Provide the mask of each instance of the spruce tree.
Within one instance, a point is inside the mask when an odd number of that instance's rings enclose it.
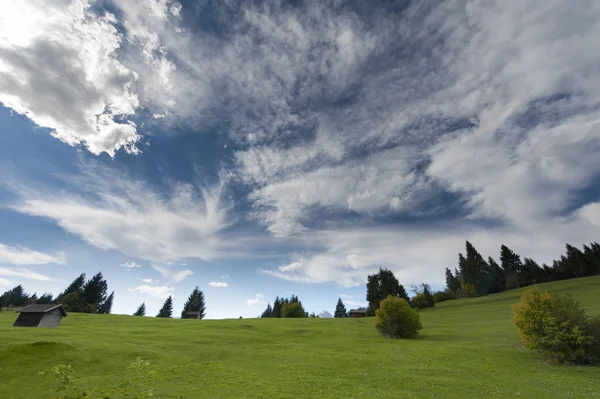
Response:
[[[463,264],[463,270],[461,270],[461,274],[465,283],[473,284],[478,295],[483,295],[487,294],[487,288],[489,281],[487,271],[490,267],[480,254],[469,241],[466,241],[465,247],[466,249],[466,255]]]
[[[83,292],[83,290],[85,283],[86,274],[84,273],[83,273],[75,279],[57,298],[57,299],[68,294],[78,292]]]
[[[501,266],[504,271],[506,278],[506,287],[509,289],[516,288],[520,288],[522,284],[522,275],[523,269],[521,260],[519,255],[514,252],[504,245],[502,245],[501,248],[500,258]]]
[[[108,288],[107,283],[103,276],[101,272],[99,272],[90,279],[86,283],[83,288],[83,297],[88,304],[95,306],[99,309],[104,302],[107,298],[107,290]]]
[[[268,303],[267,308],[263,312],[260,317],[263,318],[268,318],[272,317],[273,310],[270,303]]]
[[[196,286],[185,303],[181,315],[184,319],[187,313],[192,311],[199,312],[198,319],[203,319],[205,316],[205,311],[206,309],[203,292]]]
[[[136,311],[133,315],[134,316],[145,316],[146,312],[146,308],[145,303],[144,301],[138,308]]]
[[[334,317],[337,318],[342,318],[347,317],[347,311],[345,306],[340,297],[338,300],[335,310]]]
[[[283,305],[283,300],[281,299],[277,296],[274,302],[273,306],[272,315],[271,317],[276,318],[280,318],[281,316],[281,309]]]
[[[449,268],[446,268],[445,273],[446,281],[446,285],[447,289],[453,292],[456,292],[460,287],[460,280],[456,277],[455,276]]]
[[[98,306],[97,313],[106,314],[110,314],[112,310],[112,308],[114,297],[114,291]]]
[[[53,295],[50,293],[45,293],[38,298],[37,297],[36,304],[51,304],[54,302],[53,299]]]
[[[504,291],[506,289],[505,282],[505,278],[504,271],[492,257],[488,257],[488,263],[489,267],[488,272],[489,277],[488,280],[488,293],[496,293]]]
[[[173,305],[172,296],[169,296],[164,303],[162,307],[156,317],[161,318],[170,318],[172,317]]]

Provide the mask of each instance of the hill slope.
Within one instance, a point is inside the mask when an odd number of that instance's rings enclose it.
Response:
[[[432,309],[421,312],[424,328],[419,338],[411,341],[391,340],[379,336],[373,326],[374,319],[256,319],[210,321],[160,319],[110,315],[69,314],[58,329],[11,328],[16,315],[11,312],[0,312],[0,398],[54,398],[54,380],[48,376],[37,376],[38,372],[60,363],[71,363],[79,383],[88,386],[114,386],[123,380],[125,368],[138,356],[150,361],[157,371],[156,394],[190,398],[512,398],[600,398],[600,367],[550,367],[542,359],[520,347],[517,332],[511,322],[511,305],[517,302],[522,289],[486,297],[445,302]],[[551,291],[575,293],[593,315],[600,315],[600,276],[539,285]]]

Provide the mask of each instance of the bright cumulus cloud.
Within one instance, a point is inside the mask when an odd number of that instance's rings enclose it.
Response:
[[[22,267],[66,262],[68,250],[45,250],[59,236],[67,249],[84,244],[103,254],[118,271],[146,284],[131,293],[166,296],[198,278],[194,285],[225,289],[228,274],[252,291],[275,296],[309,283],[351,288],[363,286],[369,273],[389,267],[403,283],[444,284],[444,268],[455,268],[457,255],[468,239],[484,255],[497,257],[501,243],[541,264],[560,257],[566,242],[579,246],[595,240],[600,222],[600,206],[597,187],[600,180],[600,52],[595,51],[600,33],[600,1],[581,0],[576,7],[562,0],[401,2],[393,6],[376,2],[321,1],[289,4],[276,0],[237,3],[164,0],[98,2],[90,0],[4,0],[0,6],[0,105],[0,126],[19,126],[21,131],[0,148],[1,205],[10,215],[0,246],[0,265]],[[234,299],[254,306],[265,302],[261,295]],[[357,293],[345,301],[361,304]],[[163,287],[153,287],[157,277],[167,284]],[[35,233],[12,234],[18,227]],[[19,277],[2,275],[11,282]]]
[[[208,285],[215,288],[226,288],[228,287],[228,283],[224,282],[209,282],[209,284]]]

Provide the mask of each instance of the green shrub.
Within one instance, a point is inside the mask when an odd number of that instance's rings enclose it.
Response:
[[[431,307],[427,297],[426,297],[424,293],[417,293],[411,298],[410,303],[413,308],[418,309],[422,309],[426,308]]]
[[[419,315],[410,305],[405,299],[396,297],[390,295],[380,303],[380,307],[376,312],[376,327],[379,332],[390,337],[407,338],[414,338],[422,327],[420,320]]]
[[[449,290],[444,290],[446,291],[438,291],[433,294],[435,304],[436,303],[438,303],[443,302],[448,300],[452,300],[456,299],[456,295],[453,291]]]
[[[305,317],[305,312],[301,304],[297,302],[293,302],[295,303],[284,303],[281,309],[281,317],[286,318],[301,318]]]
[[[458,291],[460,291],[461,297],[469,298],[478,296],[477,295],[477,291],[475,285],[471,283],[465,283],[464,280],[461,284],[461,288],[457,291],[457,297],[458,295]]]
[[[547,356],[551,363],[556,364],[570,363],[581,364],[600,364],[600,318],[591,318],[587,316],[582,305],[570,295],[553,295],[535,288],[531,288],[524,292],[521,298],[521,302],[513,306],[513,321],[519,331],[524,346]]]

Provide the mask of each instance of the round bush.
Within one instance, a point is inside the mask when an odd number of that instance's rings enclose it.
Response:
[[[513,321],[519,331],[524,346],[532,350],[545,354],[553,364],[571,363],[588,364],[597,364],[600,360],[600,319],[587,317],[584,307],[570,295],[553,295],[535,288],[526,290],[521,298],[521,302],[513,306]]]
[[[380,307],[376,312],[376,327],[378,331],[384,335],[397,338],[404,338],[406,339],[415,337],[422,328],[419,315],[410,305],[405,299],[396,297],[390,295],[380,303]]]

